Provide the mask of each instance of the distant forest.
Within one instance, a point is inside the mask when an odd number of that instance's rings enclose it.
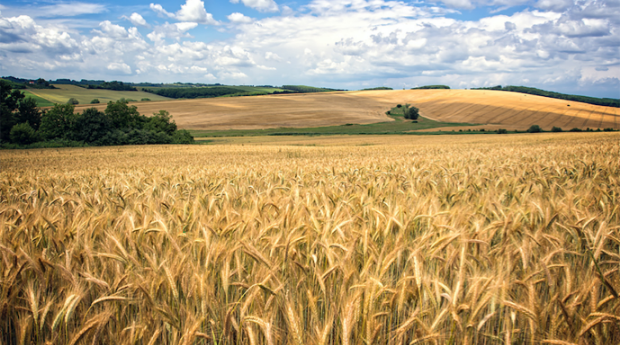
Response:
[[[322,88],[300,85],[285,85],[281,87],[284,91],[263,92],[259,91],[249,91],[245,88],[230,86],[196,87],[176,87],[154,88],[143,88],[143,91],[153,93],[161,96],[178,99],[181,98],[191,99],[198,98],[210,98],[226,96],[248,96],[274,94],[295,93],[310,93],[319,92],[342,91],[334,89]],[[273,88],[269,85],[258,86],[264,88]]]
[[[535,95],[552,98],[559,99],[581,102],[596,105],[615,107],[620,107],[620,99],[604,98],[599,98],[584,96],[564,94],[556,92],[542,90],[535,88],[520,86],[504,86],[498,85],[498,86],[483,88],[472,88],[472,90],[490,90],[505,91],[516,92]]]
[[[200,98],[210,98],[226,96],[239,96],[262,95],[270,94],[267,92],[249,92],[245,89],[226,86],[217,86],[213,87],[183,87],[161,88],[143,88],[143,91],[156,94],[161,96],[178,99],[181,98],[191,99]],[[284,93],[276,91],[275,93]]]
[[[413,88],[412,89],[412,90],[421,89],[450,89],[450,87],[446,85],[426,85],[428,86],[424,86]]]

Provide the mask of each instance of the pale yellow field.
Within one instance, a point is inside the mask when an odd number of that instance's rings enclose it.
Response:
[[[535,124],[547,129],[557,126],[567,130],[573,128],[609,128],[620,129],[620,115],[619,108],[606,107],[511,92],[483,90],[411,90],[409,91],[374,91],[367,96],[380,101],[407,102],[419,107],[423,116],[440,121],[473,123],[486,124],[492,126],[510,129],[526,129]]]
[[[148,102],[137,104],[139,112],[149,115],[162,109],[170,111],[180,128],[209,130],[333,126],[351,123],[361,124],[394,121],[384,114],[397,104],[409,103],[420,108],[422,115],[433,120],[454,122],[483,124],[482,128],[495,129],[500,128],[524,130],[535,124],[547,130],[557,126],[567,130],[573,128],[611,128],[620,129],[620,109],[509,92],[472,90],[399,90],[393,91],[366,91],[244,97]],[[84,105],[77,109],[88,107]],[[105,105],[97,107],[103,109]]]
[[[423,344],[618,344],[620,340],[620,201],[620,133],[547,133],[503,136],[354,136],[319,138],[239,138],[208,145],[81,148],[0,151],[0,344],[143,344],[188,345],[365,344],[396,345]]]
[[[139,101],[144,98],[148,98],[152,101],[158,101],[169,100],[169,98],[141,91],[120,91],[106,90],[88,89],[73,85],[56,84],[58,85],[53,85],[59,89],[29,89],[28,91],[53,103],[65,104],[72,97],[77,99],[81,105],[89,105],[92,100],[96,98],[104,105],[111,101],[116,101],[122,98]]]

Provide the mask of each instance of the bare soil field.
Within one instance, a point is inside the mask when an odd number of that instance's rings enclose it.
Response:
[[[573,128],[620,128],[618,108],[605,107],[576,102],[502,91],[462,90],[396,90],[392,91],[365,91],[243,97],[161,101],[136,104],[140,113],[148,115],[163,109],[171,113],[180,128],[199,130],[254,129],[287,127],[294,128],[343,125],[348,123],[363,124],[394,121],[384,113],[397,104],[409,103],[419,108],[422,116],[434,120],[448,122],[475,123],[486,126],[481,128],[500,128],[524,130],[535,124],[547,130],[557,126],[567,130]],[[79,105],[78,110],[92,105]],[[105,103],[97,107],[105,109]]]

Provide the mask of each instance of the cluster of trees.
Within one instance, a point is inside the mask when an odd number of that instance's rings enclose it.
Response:
[[[548,91],[535,88],[520,86],[508,86],[502,87],[501,84],[493,87],[479,88],[474,88],[471,90],[492,90],[516,92],[535,95],[552,98],[559,99],[581,102],[596,105],[615,107],[620,107],[620,99],[604,98],[598,98],[585,96],[564,94],[556,92]]]
[[[233,88],[234,87],[219,86],[215,87],[189,87],[167,88],[144,88],[143,91],[153,93],[162,96],[172,98],[210,98],[236,94],[244,94],[245,90]]]
[[[175,122],[167,111],[161,110],[150,117],[139,114],[135,106],[128,106],[126,101],[109,102],[104,112],[91,108],[85,110],[81,113],[75,113],[73,104],[58,104],[46,111],[40,111],[36,106],[36,102],[30,98],[26,98],[19,90],[11,90],[8,83],[0,80],[0,103],[2,114],[0,126],[0,142],[21,145],[27,145],[39,142],[51,142],[61,146],[68,145],[80,145],[84,144],[97,146],[110,145],[145,144],[188,144],[195,141],[187,130],[178,130]]]
[[[412,89],[412,90],[421,89],[450,89],[450,87],[446,85],[426,85],[428,86],[424,86],[413,88]]]
[[[398,103],[397,107],[398,109],[402,109],[403,114],[405,119],[416,120],[419,118],[419,109],[416,107],[412,106],[409,104],[405,104],[404,106]]]
[[[117,81],[114,81],[110,82],[103,82],[99,84],[94,85],[92,84],[88,84],[88,89],[104,89],[118,91],[137,91],[137,88],[134,87],[130,84],[126,84],[122,82]]]
[[[346,90],[339,89],[321,88],[302,85],[284,85],[280,88],[287,90],[290,90],[299,93],[306,93],[325,92],[340,91],[344,91]]]
[[[9,76],[5,76],[1,78],[11,84],[13,89],[25,89],[28,87],[38,89],[54,89],[56,88],[43,78],[35,79],[37,80],[30,79],[26,79]]]
[[[393,88],[387,87],[375,87],[373,88],[368,88],[362,89],[362,91],[366,91],[379,90],[393,90]]]

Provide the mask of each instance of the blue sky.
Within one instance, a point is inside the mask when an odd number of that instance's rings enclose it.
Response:
[[[192,82],[261,85],[303,84],[351,89],[380,86],[403,88],[432,84],[446,84],[455,89],[499,85],[523,85],[576,94],[620,98],[620,0],[603,1],[535,0],[436,0],[421,1],[371,0],[198,0],[104,1],[5,0],[0,3],[0,75],[52,79],[60,78],[163,82]]]

